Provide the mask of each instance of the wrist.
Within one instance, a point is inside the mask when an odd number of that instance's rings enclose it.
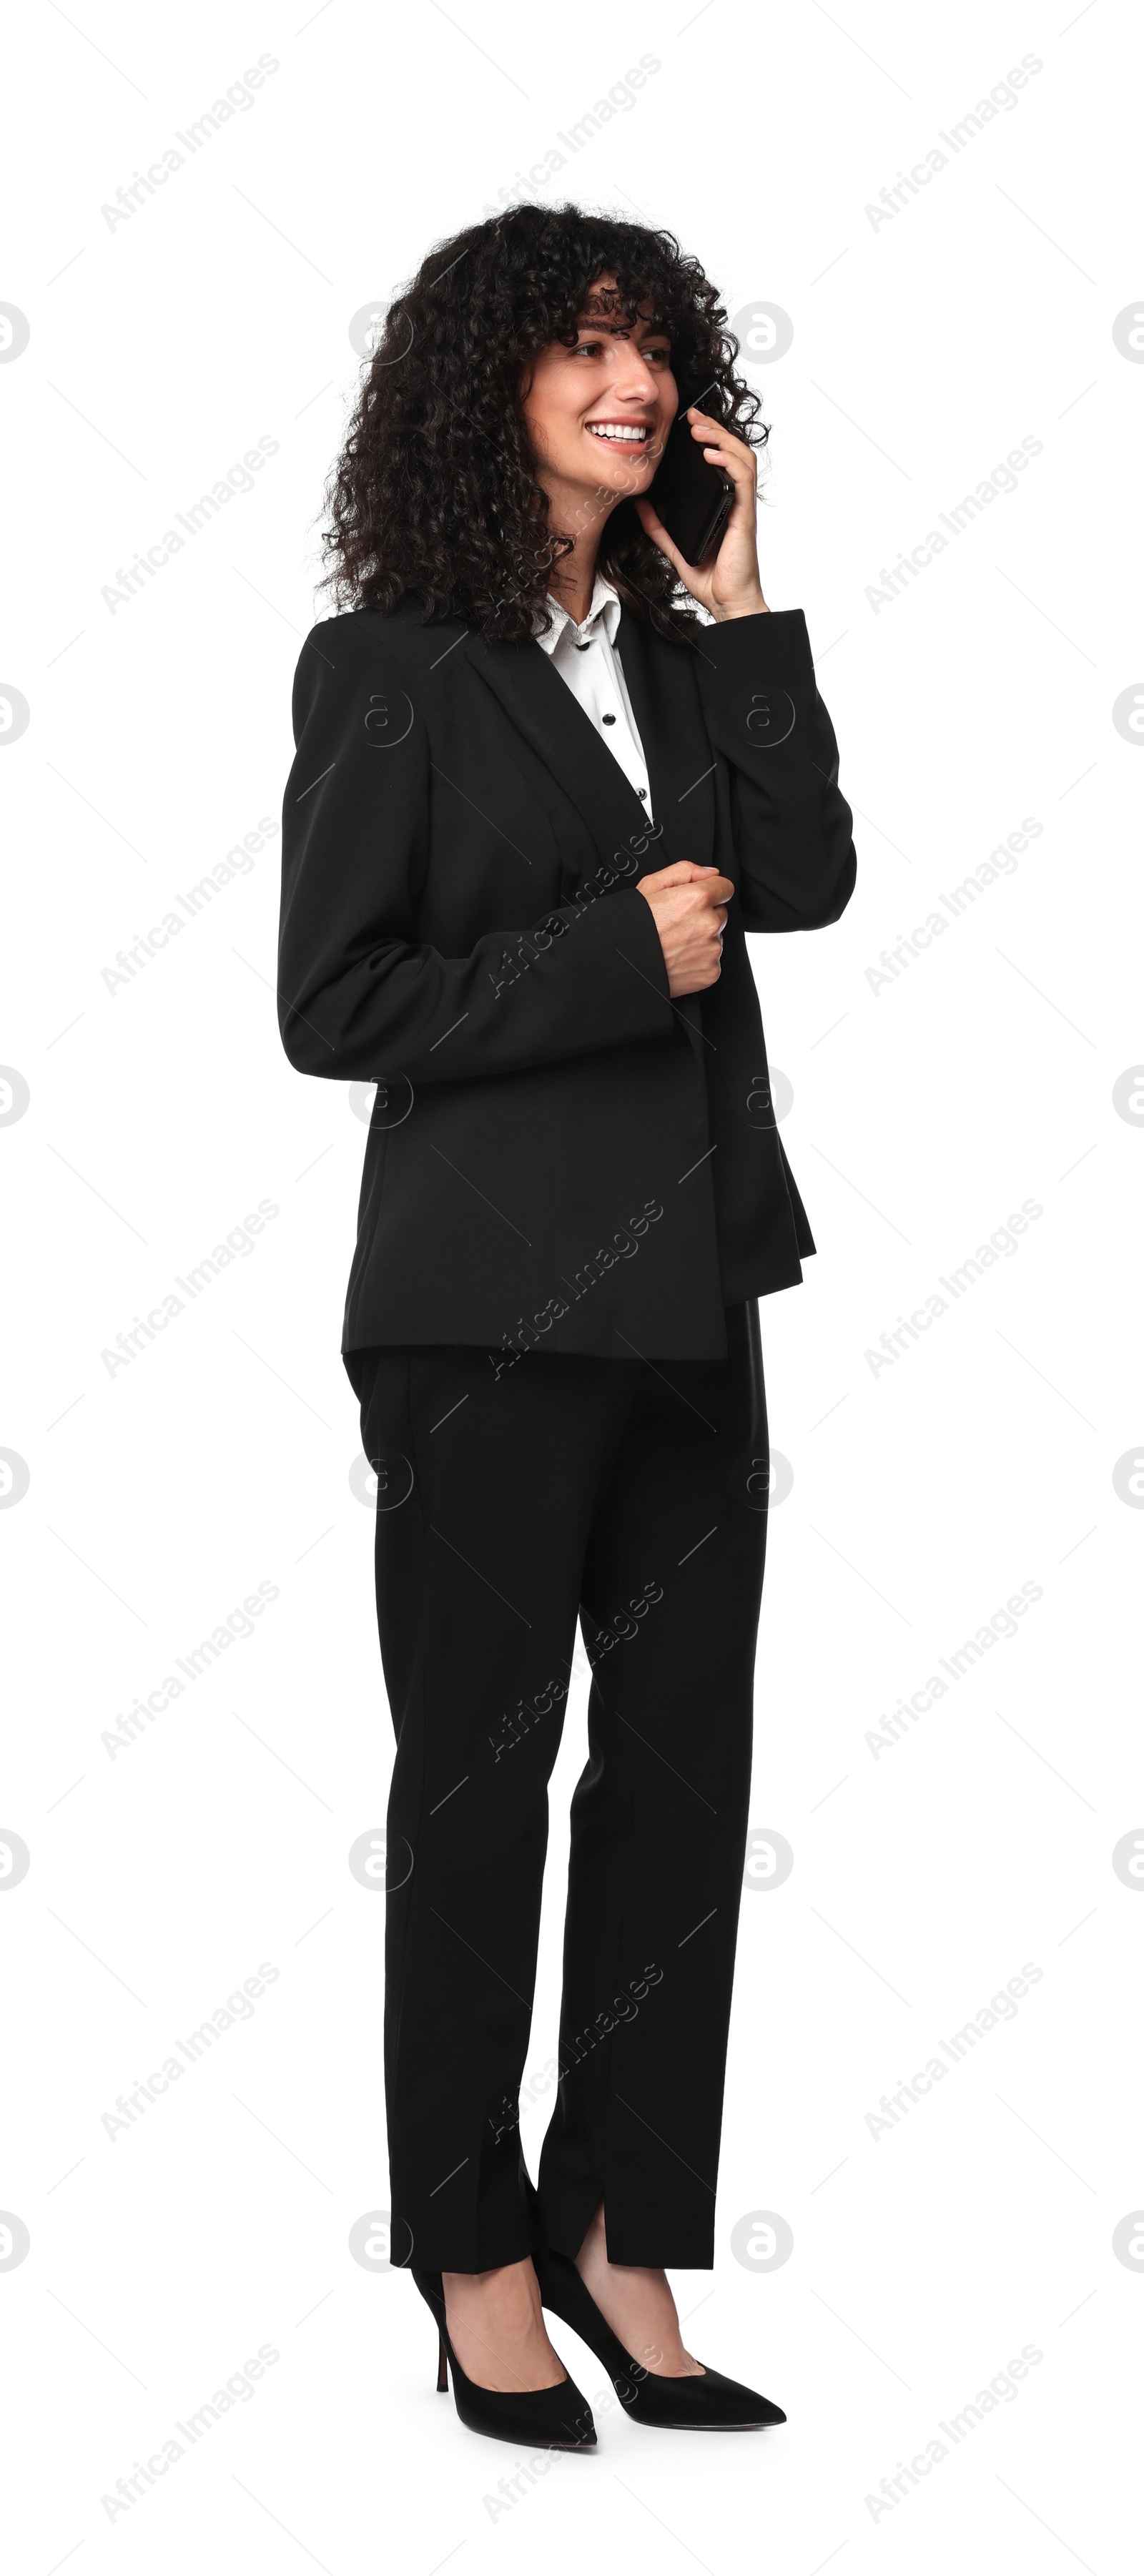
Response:
[[[712,607],[717,622],[726,622],[733,619],[771,612],[759,588],[752,595],[721,607]]]

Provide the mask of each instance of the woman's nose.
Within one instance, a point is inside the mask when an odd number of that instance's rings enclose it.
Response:
[[[613,390],[617,398],[645,401],[656,398],[662,378],[638,352],[627,350],[618,360],[613,379]]]

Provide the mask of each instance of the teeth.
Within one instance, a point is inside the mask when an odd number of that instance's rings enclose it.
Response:
[[[586,424],[592,435],[612,441],[635,444],[645,444],[650,434],[646,427],[626,427],[617,425],[601,426]]]

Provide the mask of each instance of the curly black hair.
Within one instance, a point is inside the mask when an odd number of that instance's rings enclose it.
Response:
[[[573,546],[549,528],[549,499],[536,480],[534,454],[519,404],[529,359],[556,340],[575,345],[577,318],[603,275],[615,277],[617,308],[629,322],[638,314],[668,334],[681,408],[699,399],[751,446],[765,446],[759,396],[733,371],[739,348],[715,288],[670,232],[579,209],[519,204],[438,244],[390,307],[327,487],[323,583],[339,608],[393,607],[410,595],[422,602],[424,624],[460,617],[495,641],[531,637],[556,564]],[[667,636],[684,642],[699,623],[673,568],[644,531],[630,498],[606,518],[597,565],[629,609]]]

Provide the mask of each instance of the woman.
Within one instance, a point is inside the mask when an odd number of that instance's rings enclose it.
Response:
[[[294,763],[285,797],[279,1026],[290,1061],[304,1072],[376,1084],[342,1342],[368,1457],[378,1470],[377,1595],[383,1669],[398,1741],[390,1802],[385,2051],[394,2244],[433,2309],[463,2420],[500,2438],[583,2449],[595,2443],[591,2414],[548,2339],[543,2309],[565,2318],[604,2361],[636,2421],[721,2428],[784,2420],[779,2409],[686,2352],[664,2266],[710,2267],[724,2065],[748,1808],[753,1668],[764,1558],[767,1439],[756,1298],[798,1281],[813,1239],[776,1130],[745,932],[813,929],[839,917],[855,882],[850,820],[801,612],[767,609],[756,556],[756,398],[737,376],[716,290],[668,234],[578,211],[520,206],[439,246],[386,319],[332,484],[328,546],[340,614],[312,630],[297,666]],[[573,1799],[558,2092],[534,2190],[520,2153],[518,2111],[536,1957],[548,1803],[579,1615],[592,1671],[588,1760]],[[733,478],[732,514],[711,563],[684,562],[646,494],[681,401],[703,455]]]

